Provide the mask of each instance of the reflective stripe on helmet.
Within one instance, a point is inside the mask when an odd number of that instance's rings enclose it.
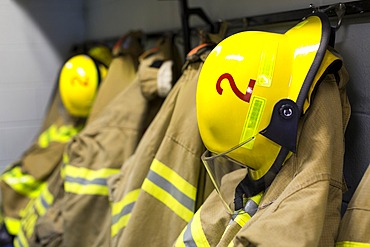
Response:
[[[256,136],[258,132],[258,129],[266,103],[266,99],[262,97],[254,96],[252,96],[252,100],[251,104],[250,109],[248,112],[245,123],[243,128],[242,133],[240,140],[240,143],[244,142]],[[252,140],[246,144],[241,147],[251,150],[253,148],[254,140]]]
[[[278,46],[278,42],[274,40],[268,40],[261,54],[261,59],[258,71],[257,81],[256,83],[258,86],[269,87],[271,86],[272,79],[276,61],[276,58]]]

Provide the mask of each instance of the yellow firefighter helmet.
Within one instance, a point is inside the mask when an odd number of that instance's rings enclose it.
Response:
[[[87,117],[93,103],[100,83],[107,73],[107,68],[87,55],[81,54],[72,57],[65,63],[61,70],[59,78],[59,87],[62,100],[65,107],[71,115],[81,117]]]
[[[220,42],[212,51],[207,58],[203,66],[198,80],[196,100],[197,118],[201,137],[207,149],[202,158],[217,188],[221,182],[220,169],[214,161],[219,157],[224,157],[243,167],[248,167],[247,179],[250,186],[245,193],[249,197],[257,194],[269,185],[289,155],[296,150],[298,119],[308,110],[311,95],[327,70],[333,64],[341,66],[340,60],[327,50],[331,32],[329,20],[324,14],[318,13],[308,17],[283,34],[258,31],[248,31],[235,34]]]

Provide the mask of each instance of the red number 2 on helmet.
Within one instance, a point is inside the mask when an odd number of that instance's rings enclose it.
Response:
[[[83,86],[88,86],[89,81],[89,77],[88,79],[87,77],[85,81],[80,79],[78,76],[74,76],[71,80],[71,85],[73,85],[74,87],[75,83],[76,82]]]
[[[233,78],[231,74],[227,73],[225,73],[221,75],[217,81],[216,85],[216,89],[219,94],[222,95],[223,90],[221,87],[221,82],[223,79],[227,79],[235,95],[242,100],[249,103],[253,90],[256,81],[252,79],[250,79],[249,84],[247,90],[248,91],[244,94],[238,89]]]

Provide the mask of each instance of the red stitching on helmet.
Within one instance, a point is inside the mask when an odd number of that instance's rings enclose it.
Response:
[[[228,79],[230,85],[235,95],[242,100],[249,103],[250,101],[251,95],[252,95],[256,80],[250,79],[246,94],[243,94],[237,87],[233,78],[231,74],[227,73],[225,73],[221,75],[217,81],[216,85],[216,89],[219,94],[222,95],[223,90],[221,87],[221,81],[224,79]]]

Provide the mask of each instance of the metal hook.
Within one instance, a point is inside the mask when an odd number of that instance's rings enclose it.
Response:
[[[342,3],[340,3],[336,5],[335,10],[336,13],[338,18],[338,22],[336,28],[335,26],[335,31],[338,31],[342,23],[343,16],[345,15],[346,11],[346,5]]]
[[[310,6],[311,10],[312,8],[312,13],[314,13],[318,11],[319,9],[319,8],[315,6],[315,5],[311,3]]]
[[[248,20],[246,17],[242,19],[243,25],[243,30],[246,30],[248,26]]]
[[[346,10],[346,5],[342,3],[338,3],[329,6],[325,8],[316,7],[314,4],[310,4],[310,8],[312,9],[312,13],[319,12],[324,13],[332,11],[334,9],[336,14],[338,18],[337,26],[335,27],[335,31],[338,31],[341,25],[344,14],[345,16]]]

